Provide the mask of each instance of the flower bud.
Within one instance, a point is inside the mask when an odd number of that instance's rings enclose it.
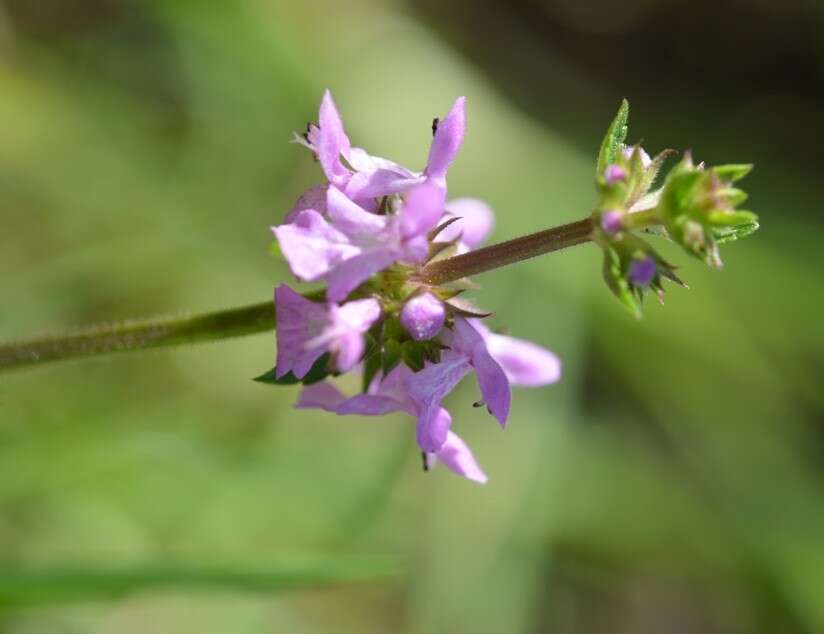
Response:
[[[425,341],[433,338],[444,326],[446,314],[444,304],[431,293],[427,292],[415,296],[407,301],[400,313],[400,321],[404,328],[415,341]]]
[[[639,258],[634,259],[629,267],[628,276],[631,283],[638,287],[644,287],[648,286],[656,276],[657,272],[657,268],[655,260],[647,254]]]
[[[624,182],[627,178],[627,173],[625,169],[618,165],[614,164],[609,164],[604,173],[604,179],[607,184],[614,184],[618,182]]]
[[[609,210],[602,213],[600,221],[601,227],[605,233],[612,235],[618,233],[622,228],[622,223],[623,213],[615,210]]]

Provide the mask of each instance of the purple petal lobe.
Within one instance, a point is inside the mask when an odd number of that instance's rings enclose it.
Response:
[[[437,241],[449,241],[457,239],[470,250],[482,245],[494,227],[494,214],[490,206],[480,200],[472,198],[461,198],[449,201],[446,205],[447,215],[441,221],[454,217],[460,218],[437,235]]]
[[[381,170],[389,171],[410,178],[420,177],[420,175],[390,160],[381,157],[370,155],[362,148],[351,147],[348,158],[349,164],[358,172],[372,173]]]
[[[445,397],[471,369],[468,357],[454,353],[445,353],[439,363],[428,366],[423,370],[408,377],[407,386],[410,396],[419,406],[418,443],[424,451],[437,451],[442,445],[446,438],[439,412],[441,402]]]
[[[277,354],[276,377],[280,378],[291,371],[298,379],[303,378],[315,362],[324,352],[324,347],[319,347],[307,349],[307,343],[321,333],[328,323],[326,306],[308,300],[297,293],[283,283],[275,290],[275,306],[277,333]]]
[[[385,229],[387,222],[386,216],[379,216],[365,210],[355,203],[342,192],[334,186],[329,186],[327,194],[326,206],[328,215],[334,227],[344,233],[350,238],[357,241],[374,241],[376,235]]]
[[[353,368],[362,358],[365,347],[363,335],[380,317],[380,305],[376,299],[371,298],[350,302],[338,308],[333,305],[331,310],[332,330],[339,333],[333,347],[336,357],[337,367],[340,372],[346,372]]]
[[[408,238],[422,235],[427,233],[435,227],[443,214],[446,192],[445,187],[429,180],[409,189],[406,194],[400,216],[401,220],[401,232],[403,236]]]
[[[445,178],[448,168],[455,157],[462,143],[465,130],[465,97],[461,97],[456,100],[447,116],[439,122],[433,139],[425,172],[427,176],[437,179]]]
[[[301,211],[312,209],[322,215],[326,212],[326,202],[327,194],[325,185],[319,185],[309,189],[302,194],[295,203],[293,207],[284,219],[285,224],[293,223]]]
[[[372,198],[398,194],[423,181],[423,177],[405,174],[394,170],[384,169],[378,169],[374,171],[355,173],[346,186],[346,195],[353,199]]]
[[[350,142],[344,131],[343,124],[330,92],[327,89],[322,100],[319,112],[319,130],[315,147],[318,159],[329,181],[342,186],[348,178],[349,173],[340,160],[341,155],[348,156],[350,149]]]
[[[449,412],[442,407],[438,406],[433,408],[431,414],[426,418],[420,418],[417,427],[417,440],[420,447],[427,452],[436,452],[442,448],[447,439],[452,420]]]
[[[400,316],[401,323],[413,339],[417,341],[423,341],[431,339],[441,330],[445,322],[446,312],[443,303],[431,293],[427,292],[415,296],[408,300],[401,311]]]
[[[358,415],[382,415],[394,412],[403,411],[408,411],[404,404],[388,396],[365,394],[359,394],[348,399],[339,405],[336,410],[338,414],[343,415],[357,414]]]
[[[305,281],[311,281],[319,279],[341,262],[358,254],[360,250],[349,242],[345,235],[335,229],[315,210],[303,210],[298,213],[293,223],[272,228],[279,245],[293,273],[299,278]]]
[[[501,425],[505,427],[511,404],[511,388],[505,372],[489,352],[485,341],[480,333],[464,318],[455,317],[455,342],[458,347],[469,352],[472,364],[475,369],[480,390],[488,409]]]
[[[435,455],[444,465],[455,473],[470,480],[483,484],[487,482],[488,478],[479,465],[471,451],[464,441],[454,433],[450,431],[442,447]]]
[[[354,290],[374,274],[386,268],[395,262],[398,254],[394,249],[381,248],[358,255],[347,260],[338,266],[328,274],[326,278],[328,283],[327,297],[330,301],[337,302],[342,301]]]
[[[557,382],[561,376],[561,363],[558,357],[547,349],[527,341],[502,335],[492,334],[487,338],[487,348],[493,357],[501,366],[512,385],[527,387],[536,387]]]
[[[337,412],[339,406],[346,401],[346,397],[335,387],[329,382],[323,381],[309,386],[305,386],[301,391],[296,407],[302,409],[317,408],[332,412]]]

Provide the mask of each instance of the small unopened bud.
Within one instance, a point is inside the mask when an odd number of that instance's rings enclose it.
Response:
[[[628,175],[625,169],[615,164],[610,164],[605,168],[604,178],[607,184],[614,184],[618,182],[622,182],[626,180]]]
[[[655,278],[657,271],[657,265],[652,257],[646,255],[641,258],[633,260],[629,267],[628,276],[631,283],[636,286],[641,287],[645,287]]]
[[[618,233],[622,228],[622,221],[623,215],[621,212],[613,210],[609,210],[601,213],[601,227],[605,233],[612,235]]]
[[[433,338],[444,326],[446,314],[444,304],[431,293],[427,292],[413,297],[405,304],[400,314],[400,322],[412,338],[417,341],[425,341]]]

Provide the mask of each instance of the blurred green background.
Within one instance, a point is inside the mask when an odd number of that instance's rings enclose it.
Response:
[[[323,88],[332,88],[354,143],[418,169],[425,163],[431,119],[443,115],[457,95],[468,96],[468,136],[450,175],[451,195],[486,198],[498,212],[497,240],[577,219],[592,209],[594,158],[601,135],[623,95],[631,100],[630,136],[650,149],[689,148],[708,163],[756,162],[746,187],[764,228],[751,239],[724,248],[726,267],[720,274],[663,245],[693,290],[670,289],[665,307],[649,303],[645,320],[636,323],[602,285],[598,249],[587,245],[481,276],[480,304],[496,312],[493,323],[556,350],[566,363],[561,385],[516,393],[510,425],[504,434],[473,403],[476,387],[468,381],[448,401],[457,425],[491,478],[487,487],[475,486],[441,469],[423,475],[409,418],[355,419],[292,409],[297,390],[265,387],[248,380],[273,364],[272,334],[178,350],[74,361],[0,376],[0,632],[386,632],[719,633],[824,631],[824,350],[820,208],[824,11],[818,2],[500,0],[492,2],[417,0],[154,2],[115,0],[5,0],[0,9],[0,340],[112,319],[209,310],[261,301],[291,275],[268,252],[270,232],[302,190],[322,179],[308,152],[287,143],[315,114]]]

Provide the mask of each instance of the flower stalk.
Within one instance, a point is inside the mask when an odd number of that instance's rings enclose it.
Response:
[[[542,255],[548,253],[587,242],[592,239],[592,218],[585,219],[504,242],[477,249],[464,254],[433,262],[424,267],[417,277],[422,283],[434,286],[448,283]]]

